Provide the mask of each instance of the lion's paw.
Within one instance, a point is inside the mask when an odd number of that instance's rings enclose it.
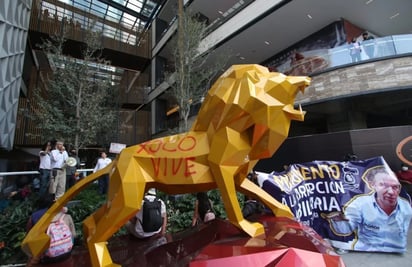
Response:
[[[265,234],[264,226],[261,224],[256,222],[252,223],[244,219],[240,222],[239,223],[240,228],[252,237],[256,237]]]

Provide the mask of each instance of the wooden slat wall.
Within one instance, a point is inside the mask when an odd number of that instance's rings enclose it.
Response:
[[[19,97],[19,103],[16,124],[15,137],[14,141],[14,145],[21,146],[37,146],[43,144],[42,138],[42,134],[41,130],[36,125],[27,115],[32,114],[38,106],[37,102],[33,98],[33,89],[36,85],[37,75],[37,70],[33,67],[31,72],[31,76],[30,81],[28,85],[29,88],[27,97]]]

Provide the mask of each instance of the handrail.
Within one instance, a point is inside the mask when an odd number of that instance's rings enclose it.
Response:
[[[358,58],[355,60],[351,58],[351,52],[352,44],[345,44],[329,49],[322,49],[303,51],[297,51],[290,57],[275,57],[262,64],[273,70],[284,73],[288,75],[313,75],[318,74],[338,68],[356,64],[360,64],[392,57],[412,54],[412,34],[404,34],[402,35],[396,35],[377,38],[371,40],[360,42],[361,52]]]
[[[40,174],[39,171],[17,171],[13,172],[0,172],[0,176],[4,176],[21,175],[36,175]],[[91,172],[95,169],[77,169],[76,172]]]

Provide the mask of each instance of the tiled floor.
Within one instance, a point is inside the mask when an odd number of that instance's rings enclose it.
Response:
[[[408,245],[407,252],[403,254],[379,253],[349,252],[341,255],[346,267],[393,267],[391,266],[400,267],[407,267],[412,266],[412,223],[408,233]]]

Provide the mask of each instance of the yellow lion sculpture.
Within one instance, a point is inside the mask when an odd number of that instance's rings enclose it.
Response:
[[[23,249],[28,255],[39,256],[48,246],[50,241],[45,232],[54,215],[74,196],[104,173],[110,173],[110,184],[107,203],[101,207],[84,221],[84,232],[93,266],[117,266],[112,261],[106,244],[108,239],[140,210],[145,191],[153,187],[169,194],[178,194],[202,191],[218,188],[221,194],[228,219],[251,236],[264,235],[264,227],[258,223],[252,223],[244,219],[236,195],[236,191],[257,198],[270,208],[278,216],[294,217],[288,207],[280,203],[259,187],[246,178],[259,159],[271,157],[288,135],[291,120],[303,121],[304,111],[294,109],[294,101],[297,93],[309,85],[310,81],[309,77],[293,77],[269,71],[265,67],[257,65],[234,65],[225,72],[214,84],[208,93],[191,130],[185,133],[156,139],[124,149],[112,163],[104,169],[88,176],[74,186],[52,206],[28,234],[22,244]]]

